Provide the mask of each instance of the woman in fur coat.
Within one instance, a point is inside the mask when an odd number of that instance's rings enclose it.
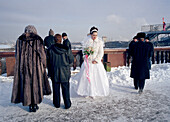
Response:
[[[28,25],[25,29],[25,31],[18,39],[16,43],[16,50],[15,54],[16,58],[15,69],[13,86],[11,103],[18,103],[22,102],[23,106],[29,106],[29,111],[31,112],[35,112],[39,108],[37,104],[41,103],[43,99],[43,95],[47,95],[51,94],[51,90],[48,79],[46,71],[46,56],[43,44],[43,42],[42,38],[38,35],[37,36],[37,31],[35,27],[31,25]]]

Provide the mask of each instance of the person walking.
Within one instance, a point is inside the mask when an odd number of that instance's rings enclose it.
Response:
[[[133,60],[132,61],[131,72],[130,77],[134,78],[134,79],[136,83],[136,89],[140,88],[139,89],[139,93],[140,95],[143,91],[145,84],[145,79],[150,79],[150,75],[148,63],[148,58],[150,58],[149,55],[149,50],[145,42],[144,42],[146,34],[141,32],[137,34],[138,40],[138,42],[134,44],[134,45],[133,49],[134,48],[132,52],[132,56]]]

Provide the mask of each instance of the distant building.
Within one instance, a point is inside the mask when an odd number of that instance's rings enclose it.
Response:
[[[71,43],[72,47],[73,50],[80,49],[82,48],[82,44],[79,42],[73,42]]]

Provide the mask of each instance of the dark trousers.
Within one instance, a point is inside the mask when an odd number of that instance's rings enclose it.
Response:
[[[141,80],[137,79],[134,78],[134,85],[136,89],[140,88],[138,89],[144,89],[145,81],[145,79]]]
[[[60,106],[60,86],[61,84],[63,98],[65,106],[65,108],[67,108],[71,107],[70,93],[69,88],[69,82],[62,83],[54,82],[53,80],[53,103],[55,107],[59,108]]]

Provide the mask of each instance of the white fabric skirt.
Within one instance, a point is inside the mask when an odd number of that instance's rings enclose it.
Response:
[[[81,67],[80,72],[76,74],[76,75],[71,78],[72,81],[70,82],[78,84],[75,86],[74,87],[75,92],[79,95],[84,96],[93,96],[91,97],[98,96],[105,96],[109,95],[109,84],[106,72],[102,63],[101,62],[96,64],[89,63],[89,73],[90,83],[89,80],[87,78],[87,68],[85,68],[84,62]]]

